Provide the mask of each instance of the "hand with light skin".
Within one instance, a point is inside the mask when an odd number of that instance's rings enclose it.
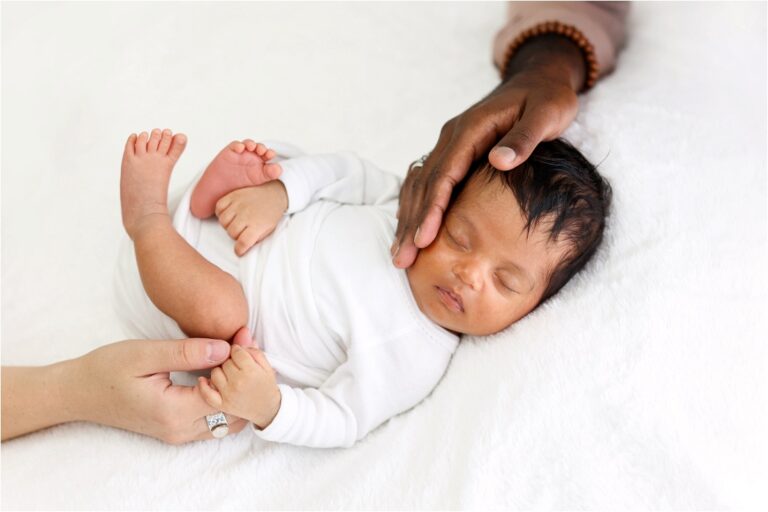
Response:
[[[261,429],[266,428],[276,416],[281,404],[281,394],[276,381],[276,375],[263,353],[255,346],[233,345],[230,359],[212,371],[210,380],[199,376],[197,388],[209,406],[235,416],[249,420]],[[247,328],[242,328],[235,337],[242,339],[251,339]]]
[[[577,92],[583,87],[585,80],[585,61],[577,45],[565,37],[556,35],[542,35],[531,39],[520,47],[509,63],[506,76],[490,94],[445,124],[442,129],[436,145],[422,166],[415,166],[409,172],[401,189],[397,231],[391,250],[394,265],[403,269],[412,265],[420,249],[427,247],[435,240],[455,185],[463,179],[472,162],[488,154],[489,162],[499,171],[508,171],[524,162],[531,154],[539,142],[557,138],[575,118],[578,108]]]
[[[106,345],[78,358],[40,367],[2,367],[2,441],[55,425],[76,421],[87,421],[147,435],[172,444],[214,438],[207,427],[205,416],[218,411],[203,400],[195,387],[175,385],[170,380],[169,372],[199,370],[219,365],[229,357],[230,347],[226,341],[207,339],[188,339],[184,340],[129,340]],[[230,434],[241,431],[247,424],[246,420],[229,416]]]
[[[288,199],[286,190],[282,182],[277,179],[258,186],[253,186],[234,190],[217,201],[215,209],[215,213],[221,225],[235,241],[235,251],[238,256],[244,255],[249,249],[272,233],[288,207]],[[269,166],[276,166],[280,164],[273,163]]]

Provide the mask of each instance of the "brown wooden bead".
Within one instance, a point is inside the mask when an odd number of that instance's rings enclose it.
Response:
[[[586,36],[573,25],[567,25],[557,21],[547,21],[538,24],[523,31],[511,42],[504,54],[504,58],[502,66],[500,70],[502,77],[504,77],[510,61],[515,53],[523,43],[532,37],[549,33],[553,33],[566,36],[574,42],[580,49],[588,69],[585,81],[585,90],[593,87],[597,80],[599,73],[599,67],[593,46]]]

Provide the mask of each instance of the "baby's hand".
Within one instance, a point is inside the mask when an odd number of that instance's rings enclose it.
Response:
[[[260,429],[266,428],[272,421],[280,408],[281,396],[275,377],[275,373],[262,352],[254,347],[244,348],[238,345],[232,345],[231,358],[212,371],[210,382],[204,377],[198,378],[198,389],[209,406],[229,414],[252,421]]]
[[[276,180],[257,186],[238,189],[221,198],[216,205],[215,212],[220,224],[225,228],[230,236],[236,240],[235,251],[238,256],[245,254],[249,249],[272,233],[288,207],[288,200],[285,188],[281,181]]]

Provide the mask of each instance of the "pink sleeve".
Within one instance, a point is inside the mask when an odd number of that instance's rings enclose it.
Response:
[[[555,21],[574,26],[587,38],[594,48],[598,67],[598,78],[606,75],[614,68],[618,52],[624,44],[626,33],[626,15],[629,9],[629,2],[513,2],[508,4],[508,22],[497,34],[494,42],[493,57],[495,64],[500,70],[508,47],[520,33],[542,22]]]

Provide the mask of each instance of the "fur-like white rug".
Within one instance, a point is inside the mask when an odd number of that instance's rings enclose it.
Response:
[[[605,244],[593,264],[548,304],[496,337],[464,340],[441,384],[425,402],[388,422],[352,449],[322,450],[263,443],[247,432],[222,440],[175,447],[123,431],[72,423],[2,445],[2,509],[329,509],[333,508],[610,509],[768,509],[766,378],[768,228],[766,218],[766,4],[636,4],[630,16],[630,40],[615,73],[582,99],[582,111],[566,136],[595,161],[614,187],[615,203]],[[127,133],[158,126],[186,132],[191,140],[172,183],[178,191],[228,141],[246,136],[292,141],[309,151],[350,149],[393,171],[404,173],[408,163],[432,147],[442,123],[484,95],[498,80],[490,64],[491,40],[505,13],[502,3],[417,4],[5,3],[2,14],[2,336],[3,364],[40,364],[75,356],[122,337],[111,308],[111,274],[120,236],[118,177],[122,146]]]

